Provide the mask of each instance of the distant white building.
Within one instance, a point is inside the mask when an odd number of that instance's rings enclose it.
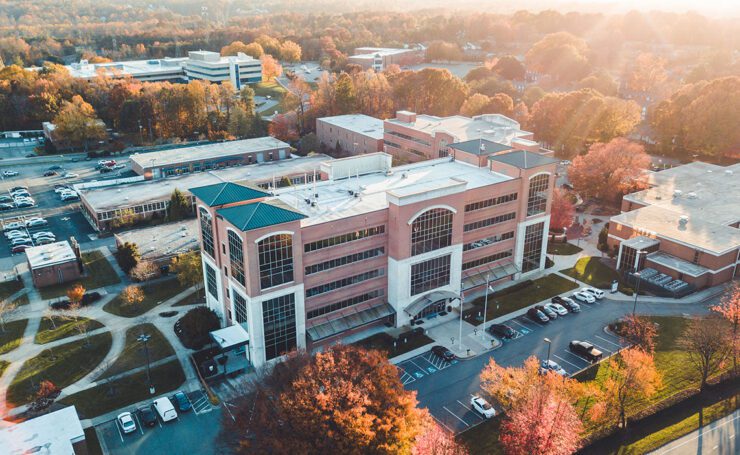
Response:
[[[245,84],[260,82],[262,78],[262,72],[261,61],[245,54],[240,52],[237,56],[223,57],[218,52],[200,51],[191,51],[188,58],[184,63],[184,71],[188,80],[195,80],[199,79],[217,82],[230,81],[237,90]]]

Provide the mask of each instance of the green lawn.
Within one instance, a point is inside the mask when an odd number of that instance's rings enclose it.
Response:
[[[182,306],[194,305],[199,304],[205,304],[205,298],[200,290],[199,290],[187,296],[183,299],[172,305],[173,307]]]
[[[146,372],[142,371],[77,393],[64,398],[60,402],[67,405],[75,405],[80,417],[84,419],[92,418],[151,397],[146,380]],[[155,386],[157,396],[180,388],[185,379],[184,373],[177,359],[160,366],[151,369],[152,382]]]
[[[75,319],[57,315],[50,317],[44,316],[40,323],[39,329],[35,337],[34,342],[38,344],[44,344],[64,338],[84,334],[83,330],[90,331],[103,328],[103,324],[95,320],[83,317]]]
[[[174,350],[164,336],[153,324],[146,323],[131,327],[126,332],[126,340],[124,349],[115,361],[97,380],[104,379],[146,365],[146,358],[142,343],[136,340],[143,332],[151,336],[148,345],[149,356],[151,363],[176,354]]]
[[[619,291],[629,295],[633,295],[633,289],[624,283],[617,271],[602,263],[599,257],[581,257],[576,263],[574,267],[561,270],[560,272],[577,279],[594,287],[602,289],[610,289],[613,280],[620,281]]]
[[[288,91],[284,88],[274,80],[260,82],[250,86],[254,91],[256,96],[264,96],[262,97],[270,96],[273,98],[280,97],[284,96]]]
[[[576,288],[576,284],[556,274],[551,274],[535,280],[524,283],[520,286],[516,286],[489,294],[486,321],[504,315]],[[481,296],[472,301],[475,308],[464,311],[464,317],[472,324],[479,325],[482,321],[482,315],[485,305],[485,296]]]
[[[0,354],[5,354],[15,349],[20,345],[22,337],[28,322],[27,318],[22,320],[18,320],[5,323],[4,331],[0,331]]]
[[[119,283],[120,279],[116,272],[108,261],[100,251],[95,250],[85,253],[81,253],[86,275],[76,281],[45,287],[39,289],[40,294],[43,299],[50,299],[65,296],[68,289],[77,283],[82,284],[88,291]]]
[[[576,254],[582,251],[582,248],[571,243],[564,243],[548,241],[547,254],[562,255],[571,255]]]
[[[0,282],[0,301],[4,300],[24,287],[22,281],[14,280],[10,280],[12,281]]]
[[[105,305],[103,309],[109,313],[124,317],[137,317],[147,312],[169,298],[173,297],[186,289],[176,278],[173,278],[162,281],[140,285],[144,293],[144,301],[139,304],[129,305],[122,300],[119,295]]]
[[[43,380],[49,380],[59,388],[63,388],[77,381],[85,376],[97,366],[107,354],[111,347],[112,339],[110,332],[92,336],[87,340],[79,340],[55,347],[51,350],[47,349],[37,356],[26,361],[7,389],[7,402],[15,406],[25,404],[32,400],[37,386]]]
[[[434,340],[422,333],[406,332],[400,335],[397,339],[386,333],[382,332],[357,341],[352,344],[368,349],[375,349],[383,351],[387,353],[389,357],[397,356],[434,342]],[[397,343],[394,348],[394,341]]]

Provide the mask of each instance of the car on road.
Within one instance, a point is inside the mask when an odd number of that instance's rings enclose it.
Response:
[[[136,424],[131,413],[129,412],[123,412],[117,416],[117,421],[121,428],[121,431],[125,434],[131,433],[137,430]]]
[[[5,170],[7,171],[3,171],[3,177],[11,177],[19,175],[19,172],[12,170]]]
[[[552,303],[556,303],[564,307],[569,311],[573,313],[577,313],[581,311],[580,305],[579,305],[570,298],[566,297],[555,296],[551,300]]]
[[[548,371],[553,371],[558,374],[562,376],[567,376],[567,372],[556,362],[552,360],[543,360],[540,365],[540,374],[544,374]]]
[[[68,172],[63,175],[63,178],[78,178],[80,174]]]
[[[557,319],[558,315],[554,310],[548,308],[543,305],[536,305],[535,308],[540,311],[547,315],[547,316],[550,320],[554,320]]]
[[[550,309],[555,312],[560,316],[563,316],[568,314],[568,310],[566,308],[561,305],[557,303],[549,303],[544,305],[546,309],[547,308]]]
[[[494,408],[484,398],[477,396],[473,396],[470,401],[472,409],[482,415],[486,418],[491,418],[495,416],[496,412]]]
[[[12,247],[11,252],[13,254],[25,252],[26,249],[31,247],[31,245],[27,245],[26,244],[22,245],[17,245]]]
[[[504,324],[493,324],[487,329],[490,334],[503,338],[508,339],[512,338],[516,335],[516,331],[512,328]]]
[[[25,228],[25,224],[23,222],[19,221],[14,221],[16,222],[11,222],[3,225],[3,230],[7,232],[8,231],[16,230]]]
[[[15,208],[15,206],[14,204],[4,203],[0,203],[0,211],[2,211],[11,210]]]
[[[573,294],[572,297],[577,300],[581,302],[588,303],[590,304],[595,303],[596,300],[594,296],[589,293],[578,291]]]
[[[546,323],[550,320],[546,314],[536,308],[530,308],[526,313],[529,318],[536,322]]]
[[[601,360],[604,354],[596,348],[590,343],[583,341],[574,340],[570,342],[569,347],[570,351],[574,353],[583,357],[591,362],[597,362]]]
[[[157,422],[156,415],[151,406],[143,406],[138,408],[137,412],[139,419],[143,426],[150,427],[154,427]]]
[[[440,345],[436,345],[431,348],[431,352],[438,357],[446,361],[450,361],[455,359],[455,354],[451,352],[448,348]]]
[[[43,173],[44,178],[45,177],[49,177],[57,175],[57,172],[52,170],[48,170]]]
[[[602,290],[591,287],[585,287],[580,290],[580,292],[584,292],[590,294],[595,298],[600,300],[604,298],[605,294]]]
[[[48,224],[48,221],[42,218],[38,217],[34,218],[31,218],[25,221],[25,226],[28,227],[33,227],[44,226]]]
[[[156,399],[153,403],[154,408],[162,421],[167,422],[173,420],[177,418],[177,413],[174,407],[171,402],[167,397]]]
[[[178,411],[182,413],[190,411],[192,407],[192,405],[190,401],[185,393],[181,391],[178,391],[173,395],[172,400],[176,405]]]

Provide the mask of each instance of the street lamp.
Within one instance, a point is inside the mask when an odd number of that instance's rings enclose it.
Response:
[[[482,328],[482,332],[481,336],[483,337],[483,333],[485,332],[485,327],[487,315],[487,307],[489,291],[492,292],[494,291],[490,285],[490,274],[486,274],[486,285],[484,305],[483,323]]]
[[[148,349],[148,341],[150,340],[151,336],[147,334],[143,333],[136,340],[144,344],[144,347],[147,365],[147,381],[149,385],[149,391],[152,396],[155,392],[155,388],[151,380],[150,369],[150,361]]]
[[[542,340],[548,344],[547,358],[546,365],[549,370],[549,364],[551,349],[551,340],[548,338],[544,338],[544,340]]]
[[[634,317],[636,311],[636,307],[639,291],[641,276],[640,272],[635,272],[634,274],[636,277],[637,282],[636,285],[635,295],[633,307],[632,314]]]

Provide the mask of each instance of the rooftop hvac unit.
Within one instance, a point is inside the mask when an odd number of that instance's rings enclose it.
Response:
[[[681,226],[685,226],[688,222],[689,221],[689,217],[685,215],[681,215],[679,219],[679,223]]]
[[[385,173],[386,176],[390,176],[393,175],[393,171],[391,170],[387,170]]]
[[[725,170],[725,174],[728,175],[733,175],[733,170],[731,170],[727,169],[729,170]]]
[[[695,199],[697,198],[697,194],[694,192],[689,192],[687,195],[688,198],[691,199]]]

